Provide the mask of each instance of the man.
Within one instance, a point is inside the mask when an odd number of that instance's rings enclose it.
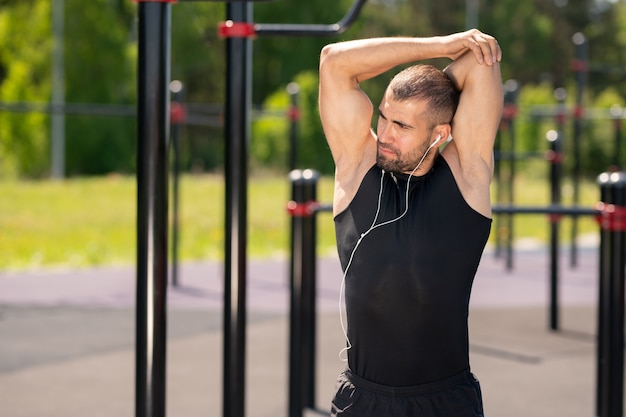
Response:
[[[465,417],[484,415],[479,384],[470,371],[467,321],[470,290],[491,226],[489,187],[493,170],[493,146],[501,114],[503,100],[499,67],[501,51],[495,38],[476,30],[446,36],[427,38],[380,38],[342,42],[324,47],[320,62],[319,109],[324,130],[336,167],[333,206],[338,250],[344,273],[341,289],[345,289],[348,367],[340,377],[332,404],[332,416]],[[370,127],[375,108],[358,84],[400,65],[441,57],[454,60],[444,71],[425,65],[415,65],[397,74],[390,83],[379,106],[376,134]]]

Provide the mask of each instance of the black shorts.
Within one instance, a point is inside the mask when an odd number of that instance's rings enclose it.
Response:
[[[483,417],[482,397],[479,382],[469,370],[445,380],[428,384],[406,387],[391,387],[378,384],[362,378],[347,369],[339,376],[336,393],[331,406],[331,416],[388,417]]]

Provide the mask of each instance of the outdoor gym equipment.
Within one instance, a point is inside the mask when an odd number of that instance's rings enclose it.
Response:
[[[137,296],[136,327],[136,403],[135,412],[137,417],[165,416],[166,319],[168,218],[168,194],[169,96],[171,45],[171,7],[175,0],[135,0],[138,4],[137,174]],[[252,9],[247,1],[227,2],[227,21],[219,26],[219,32],[226,40],[226,75],[225,137],[226,141],[225,172],[226,207],[225,212],[223,412],[224,417],[244,417],[244,392],[246,304],[247,172],[251,78],[251,37],[266,35],[299,36],[324,36],[342,33],[356,20],[366,0],[355,0],[345,17],[337,23],[329,25],[252,24]],[[302,405],[297,397],[290,399],[289,409],[292,416],[302,412]]]

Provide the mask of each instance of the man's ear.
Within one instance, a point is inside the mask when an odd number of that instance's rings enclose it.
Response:
[[[436,144],[441,145],[447,142],[451,139],[451,128],[450,124],[442,124],[435,127],[435,131],[437,134]],[[434,142],[433,145],[435,144]]]

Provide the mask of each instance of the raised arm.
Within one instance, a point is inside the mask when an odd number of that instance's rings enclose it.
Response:
[[[359,84],[363,81],[376,76],[396,66],[433,58],[446,57],[454,60],[467,52],[473,57],[477,65],[491,66],[500,59],[500,50],[495,39],[476,30],[446,36],[423,38],[410,38],[406,37],[365,39],[338,43],[326,46],[322,51],[320,62],[319,109],[324,130],[336,167],[335,205],[337,209],[337,199],[346,196],[350,199],[356,185],[364,173],[376,161],[376,137],[371,128],[371,123],[374,109],[369,97],[360,89]],[[459,80],[467,78],[458,71]]]
[[[503,103],[503,93],[499,65],[481,65],[469,54],[464,54],[444,70],[450,76],[461,91],[460,101],[452,125],[452,135],[454,139],[454,148],[457,152],[461,167],[465,169],[475,167],[477,160],[491,176],[493,165],[493,147],[496,134],[500,122]]]
[[[457,183],[468,204],[481,214],[490,217],[491,209],[489,187],[493,174],[493,147],[501,117],[503,102],[502,85],[499,64],[489,65],[481,65],[470,54],[465,53],[444,70],[454,81],[461,91],[459,104],[452,122],[452,135],[454,139],[444,150],[443,154],[453,170]]]

